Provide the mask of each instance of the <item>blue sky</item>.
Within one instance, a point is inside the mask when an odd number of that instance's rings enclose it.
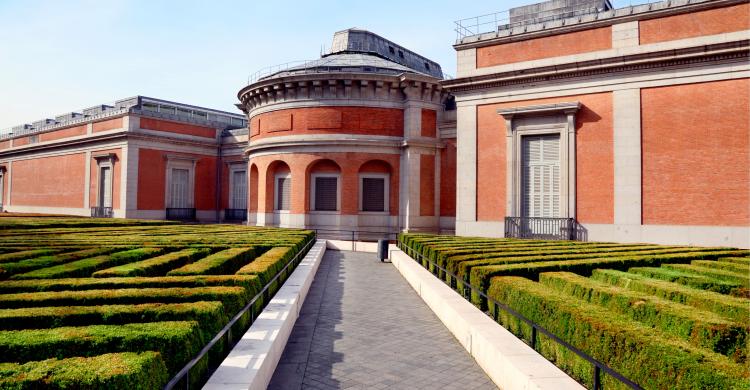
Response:
[[[0,111],[0,129],[139,94],[218,109],[233,110],[237,91],[246,83],[248,75],[264,67],[291,61],[318,58],[321,48],[329,46],[334,32],[351,27],[368,29],[440,63],[446,73],[455,74],[455,53],[451,45],[455,41],[454,20],[500,11],[533,2],[529,0],[495,1],[353,1],[128,1],[90,1],[68,0],[64,1],[0,0]],[[629,4],[629,0],[615,0],[616,7]]]

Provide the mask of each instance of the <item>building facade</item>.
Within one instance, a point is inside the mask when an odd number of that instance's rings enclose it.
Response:
[[[669,1],[613,10],[608,2],[559,0],[511,13],[509,22],[490,32],[461,37],[455,46],[458,56],[458,78],[442,83],[456,98],[458,126],[457,235],[501,236],[516,229],[544,230],[534,219],[573,219],[579,237],[597,241],[646,242],[750,247],[750,68],[748,57],[750,30],[750,5],[747,0]]]
[[[452,231],[454,225],[455,195],[455,117],[444,109],[447,96],[439,85],[443,77],[440,65],[397,44],[365,30],[350,29],[335,33],[331,52],[318,59],[263,75],[239,92],[240,107],[248,116],[250,133],[247,154],[249,169],[249,220],[251,224],[336,230],[354,230],[375,232],[422,231]]]
[[[164,219],[195,219],[205,221],[217,221],[234,218],[244,219],[247,201],[247,171],[243,153],[247,140],[246,119],[241,115],[146,97],[138,96],[118,101],[111,105],[101,105],[16,127],[0,139],[0,203],[2,210],[12,212],[61,214],[89,216]]]

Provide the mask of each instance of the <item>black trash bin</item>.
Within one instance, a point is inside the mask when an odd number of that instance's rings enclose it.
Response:
[[[384,239],[380,239],[382,240],[378,240],[378,249],[377,251],[378,257],[382,263],[386,259],[388,259],[388,247],[389,241]]]

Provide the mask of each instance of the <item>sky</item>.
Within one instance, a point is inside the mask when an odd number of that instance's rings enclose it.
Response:
[[[266,1],[64,0],[0,0],[0,131],[22,124],[137,95],[142,95],[235,112],[236,94],[246,83],[249,75],[265,67],[292,61],[316,59],[330,45],[334,32],[352,27],[367,29],[440,63],[445,73],[455,75],[456,57],[452,45],[456,39],[453,21],[506,10],[515,6],[529,4],[532,0],[486,1],[433,0],[429,1],[380,0],[318,1]],[[631,0],[614,0],[615,7],[627,6]]]

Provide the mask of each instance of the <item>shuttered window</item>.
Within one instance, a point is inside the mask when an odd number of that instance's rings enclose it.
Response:
[[[338,208],[338,178],[336,177],[324,176],[326,177],[315,177],[314,188],[314,209],[317,211],[336,211]]]
[[[560,148],[559,135],[545,135],[543,136],[524,136],[522,140],[522,188],[523,192],[522,203],[522,216],[529,217],[560,217]]]
[[[100,167],[99,186],[99,207],[112,207],[112,182],[111,167]]]
[[[247,209],[247,178],[246,171],[233,171],[232,176],[232,191],[231,189],[232,199],[231,208],[236,209]]]
[[[180,169],[174,168],[172,172],[170,198],[170,208],[189,208],[189,193],[188,195],[189,187],[189,169]]]
[[[277,183],[276,188],[277,199],[276,200],[276,210],[289,210],[291,202],[291,177],[277,177],[276,180]]]
[[[386,179],[384,178],[363,177],[361,185],[362,185],[362,211],[369,212],[381,212],[386,211],[386,196],[385,192],[386,184]]]

